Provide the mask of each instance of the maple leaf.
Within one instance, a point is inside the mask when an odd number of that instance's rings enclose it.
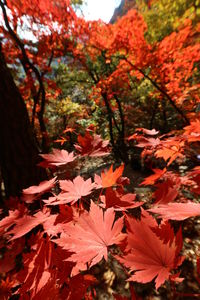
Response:
[[[185,134],[188,142],[193,142],[200,141],[200,122],[198,119],[196,120],[192,122],[191,122],[189,126],[184,127]]]
[[[23,258],[24,268],[17,274],[17,278],[20,283],[22,283],[18,291],[20,295],[24,295],[28,291],[30,291],[30,299],[41,299],[42,294],[45,299],[59,299],[55,296],[58,294],[59,280],[55,278],[55,274],[56,270],[58,271],[56,267],[55,254],[57,250],[47,236],[47,238],[42,237],[42,234],[37,234],[33,239],[31,247],[31,252],[23,254]],[[69,275],[69,268],[71,271],[71,266],[66,262],[62,262],[63,266],[65,266],[65,276]],[[66,253],[65,258],[70,254]],[[62,254],[59,258],[63,258]],[[58,253],[61,254],[61,252]]]
[[[50,214],[48,218],[42,223],[44,231],[44,232],[48,234],[48,236],[56,236],[63,231],[62,227],[64,223],[65,223],[69,222],[73,220],[73,213],[74,215],[73,208],[70,206],[61,205],[59,206],[60,212],[59,214]]]
[[[98,157],[108,155],[110,154],[108,147],[109,141],[107,140],[103,141],[100,135],[98,135],[94,134],[93,137],[90,133],[90,130],[87,130],[84,137],[83,138],[80,134],[78,137],[78,141],[79,145],[75,145],[76,150],[77,150],[80,152],[81,156],[85,156]]]
[[[73,181],[69,180],[61,180],[59,181],[60,187],[64,192],[59,195],[56,197],[58,200],[55,199],[55,198],[50,201],[47,203],[53,205],[69,203],[71,202],[73,204],[81,198],[81,197],[89,195],[96,186],[96,184],[91,182],[91,178],[90,178],[85,181],[81,176],[77,176]]]
[[[65,133],[69,133],[76,132],[74,128],[68,127],[62,132]]]
[[[56,182],[57,177],[55,177],[48,181],[44,181],[42,182],[37,186],[30,186],[29,188],[23,189],[23,193],[22,198],[25,202],[29,203],[33,203],[31,202],[36,199],[40,196],[46,192],[51,190],[54,186]]]
[[[65,150],[53,149],[53,153],[51,154],[40,154],[40,156],[46,160],[49,166],[59,166],[64,165],[70,162],[74,161],[75,158],[73,152],[69,153],[69,152]]]
[[[151,136],[156,135],[160,132],[158,131],[157,131],[154,129],[148,130],[150,129],[142,128],[137,128],[136,131],[142,131],[144,134],[149,135]]]
[[[139,134],[135,133],[133,134],[127,138],[128,141],[135,140],[137,140],[138,136],[138,135]]]
[[[131,194],[131,193],[123,195],[118,194],[117,192],[112,190],[111,188],[107,188],[106,191],[106,195],[101,197],[101,201],[104,203],[103,206],[104,207],[108,208],[112,207],[117,211],[124,211],[127,209],[132,209],[140,206],[145,202],[134,202],[135,198],[136,198],[136,194]]]
[[[159,145],[160,143],[160,139],[158,138],[152,138],[138,137],[137,140],[138,144],[136,146],[141,148],[146,147],[154,148],[155,147]]]
[[[176,198],[178,194],[178,185],[174,186],[174,182],[172,180],[168,179],[167,180],[161,183],[159,183],[155,185],[158,189],[154,192],[154,196],[156,199],[155,203],[156,205],[161,204],[166,204],[170,202],[173,202]]]
[[[122,234],[121,232],[123,225],[123,217],[114,222],[115,216],[114,209],[112,208],[107,209],[104,214],[102,209],[97,206],[94,202],[91,202],[90,211],[82,213],[78,218],[74,218],[76,223],[72,222],[63,225],[64,233],[61,233],[61,237],[53,242],[55,242],[64,249],[74,253],[66,260],[76,263],[76,265],[72,271],[72,275],[76,275],[80,270],[86,270],[88,265],[90,267],[94,265],[100,261],[103,257],[107,259],[108,252],[107,247],[114,244],[118,244],[125,238],[125,234]]]
[[[19,210],[17,209],[13,211],[9,211],[9,215],[4,218],[0,221],[0,233],[2,234],[13,225],[14,221],[19,217],[20,217],[21,214]]]
[[[199,216],[200,214],[200,204],[196,203],[189,202],[185,203],[169,203],[165,205],[159,205],[153,208],[147,210],[149,211],[161,215],[159,216],[165,219],[178,220],[184,220],[191,217]]]
[[[167,165],[169,166],[177,157],[183,158],[183,154],[181,153],[185,142],[180,140],[176,140],[176,138],[174,139],[169,139],[165,141],[163,141],[161,148],[156,150],[155,155],[155,157],[159,158],[163,158],[166,161],[168,161]]]
[[[53,215],[51,216],[49,216],[50,212],[48,210],[43,213],[41,210],[32,216],[28,215],[24,215],[23,217],[19,218],[14,221],[15,225],[15,227],[7,232],[8,235],[13,234],[13,237],[10,238],[10,241],[21,237],[27,233],[40,224],[44,223],[47,219],[53,217]]]
[[[154,173],[154,174],[147,177],[146,177],[144,181],[139,184],[142,185],[153,185],[157,180],[161,178],[164,173],[166,172],[166,168],[162,169],[164,170],[158,169],[152,169]]]
[[[128,222],[127,247],[127,252],[122,258],[117,256],[117,259],[127,267],[131,269],[131,271],[135,271],[134,275],[129,278],[129,281],[136,281],[142,283],[146,283],[152,281],[156,277],[155,281],[157,290],[170,276],[170,270],[175,268],[180,264],[181,260],[177,261],[177,246],[175,237],[172,242],[164,243],[156,233],[152,230],[159,226],[155,224],[155,220],[148,214],[142,210],[142,215],[141,220],[136,220],[132,218],[128,217]]]
[[[200,166],[196,166],[193,170],[188,173],[188,176],[181,177],[181,181],[183,181],[183,185],[184,184],[188,185],[192,187],[192,191],[197,194],[200,194]],[[190,178],[191,176],[192,180],[191,182]]]
[[[116,168],[114,172],[113,171],[113,165],[111,165],[110,169],[108,171],[104,171],[101,173],[101,177],[95,174],[95,181],[98,187],[100,187],[105,188],[110,187],[116,184],[118,179],[121,177],[124,169],[124,165],[119,166],[121,167]]]
[[[64,145],[64,143],[68,141],[68,138],[60,137],[61,138],[54,141],[55,143],[59,143],[62,145],[60,146]],[[41,162],[39,165],[42,166],[43,166]],[[49,165],[48,163],[48,165],[47,168]]]
[[[0,284],[0,299],[9,299],[12,295],[12,288],[15,288],[18,284],[18,283],[15,279],[13,280],[9,277],[11,276],[7,276],[5,280],[1,279]]]

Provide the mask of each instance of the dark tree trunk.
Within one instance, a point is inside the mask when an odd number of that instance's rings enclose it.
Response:
[[[33,134],[25,104],[20,93],[6,64],[0,45],[0,166],[5,189],[6,197],[20,195],[21,190],[31,185],[37,184],[41,181],[46,179],[46,172],[37,165],[39,157],[38,156],[38,150],[36,145],[36,141]]]

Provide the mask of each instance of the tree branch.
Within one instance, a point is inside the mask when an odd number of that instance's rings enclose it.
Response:
[[[149,80],[156,89],[168,99],[170,103],[181,117],[182,117],[187,125],[191,124],[190,123],[189,120],[182,111],[175,103],[165,90],[162,89],[152,78],[145,74],[145,72],[141,69],[135,66],[125,57],[122,58],[133,68],[141,73],[144,77],[145,78]]]

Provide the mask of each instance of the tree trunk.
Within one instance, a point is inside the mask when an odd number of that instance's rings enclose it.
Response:
[[[46,179],[46,172],[37,165],[39,158],[39,152],[36,145],[36,141],[33,134],[25,104],[20,93],[6,64],[0,45],[0,166],[5,189],[6,197],[15,196],[19,196],[22,189],[32,185],[38,184],[41,181]]]

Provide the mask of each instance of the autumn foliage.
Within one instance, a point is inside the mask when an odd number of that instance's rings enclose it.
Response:
[[[189,259],[184,255],[188,239],[184,233],[188,222],[195,222],[200,215],[200,177],[199,154],[200,145],[199,96],[199,68],[198,64],[200,60],[199,25],[187,19],[179,28],[159,41],[153,42],[146,38],[148,27],[143,16],[136,10],[130,10],[114,24],[105,24],[101,22],[89,22],[77,17],[68,1],[14,1],[0,2],[5,24],[0,24],[0,33],[3,37],[2,48],[7,61],[14,68],[21,63],[24,74],[23,80],[19,80],[18,86],[24,98],[31,122],[43,152],[38,155],[41,160],[37,167],[45,169],[49,178],[38,185],[28,186],[21,191],[20,197],[12,197],[6,200],[0,211],[1,216],[0,227],[1,236],[0,243],[2,254],[0,258],[0,298],[4,300],[11,299],[29,299],[33,300],[46,299],[98,299],[98,285],[100,279],[95,272],[95,266],[114,262],[124,275],[124,286],[128,284],[126,295],[117,295],[114,290],[109,293],[115,299],[140,299],[138,285],[146,285],[151,296],[163,288],[170,293],[172,299],[183,297],[200,297],[198,293],[182,293],[179,288],[184,281],[184,263]],[[46,126],[50,120],[45,120],[45,109],[53,101],[62,96],[62,92],[53,79],[51,61],[57,62],[65,56],[70,58],[67,63],[85,74],[89,88],[84,106],[84,118],[86,125],[84,131],[74,120],[79,115],[73,112],[73,126],[63,128],[62,136],[56,140],[61,149],[56,148],[54,144],[49,153],[44,151],[51,147]],[[148,175],[144,172],[138,186],[123,176],[135,150],[139,149],[141,155],[137,157],[144,169],[148,166]],[[37,40],[35,44],[18,37],[17,26],[18,22],[24,22],[23,15],[28,16],[29,29]],[[112,156],[112,162],[109,166],[91,174],[83,172],[84,164],[88,165],[96,159],[108,160]],[[200,249],[194,248],[192,261],[195,265],[195,279],[198,286],[200,281]],[[94,117],[85,112],[93,106],[98,107],[98,113]],[[149,187],[149,194],[139,193],[139,189]],[[148,1],[149,10],[154,1]],[[181,167],[186,165],[185,171],[181,172]],[[100,132],[107,138],[101,138]]]
[[[127,280],[131,282],[148,283],[154,279],[156,290],[167,280],[177,283],[182,281],[180,268],[184,258],[180,253],[183,247],[181,221],[193,217],[200,216],[200,204],[184,197],[183,188],[195,195],[199,195],[199,168],[197,167],[183,176],[167,169],[173,160],[186,158],[187,148],[193,141],[190,129],[194,123],[184,129],[183,133],[176,135],[176,139],[162,137],[157,144],[146,144],[143,151],[150,151],[148,155],[157,155],[158,150],[166,164],[166,168],[162,170],[156,169],[154,175],[148,176],[142,184],[149,185],[155,185],[156,189],[151,199],[137,202],[137,194],[127,193],[125,185],[127,181],[122,176],[124,167],[121,166],[113,170],[113,166],[92,178],[85,179],[79,175],[73,179],[60,180],[55,177],[38,185],[23,190],[21,199],[10,199],[8,215],[0,220],[0,227],[2,235],[1,246],[4,253],[1,262],[1,275],[6,274],[6,278],[2,277],[1,286],[4,299],[8,298],[13,292],[20,295],[20,299],[40,299],[44,297],[48,299],[74,299],[76,292],[76,299],[82,299],[82,297],[94,297],[97,280],[91,272],[93,266],[111,256],[126,268]],[[41,155],[49,168],[52,164],[58,168],[65,164],[69,165],[80,158],[79,151],[75,154],[69,153],[65,150],[54,150],[52,154]],[[180,155],[167,157],[167,153],[172,150]],[[178,226],[175,230],[169,220],[175,220]],[[154,132],[143,130],[144,134],[153,134]],[[80,288],[74,292],[77,282],[80,284]],[[179,140],[179,149],[175,148]],[[196,134],[195,141],[200,138]],[[141,207],[139,212],[137,207]]]

